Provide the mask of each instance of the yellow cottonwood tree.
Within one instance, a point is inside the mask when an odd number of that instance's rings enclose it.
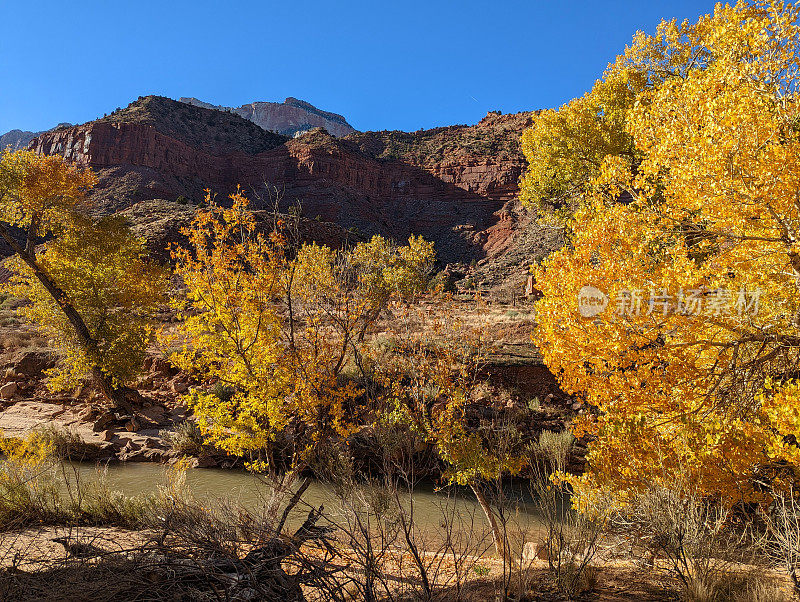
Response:
[[[536,305],[539,322],[535,336],[548,364],[567,392],[582,397],[599,410],[580,419],[576,432],[597,436],[590,448],[588,473],[574,483],[585,493],[608,487],[623,496],[660,479],[669,480],[678,472],[687,474],[695,488],[730,503],[765,499],[765,491],[797,485],[800,396],[797,383],[800,376],[800,253],[800,118],[798,92],[800,81],[800,10],[792,3],[762,1],[720,5],[694,23],[662,22],[654,36],[640,34],[604,75],[604,82],[627,82],[635,97],[624,114],[624,129],[635,147],[635,162],[616,150],[607,154],[590,176],[583,201],[575,205],[571,242],[536,269],[537,286],[545,295]],[[586,286],[599,289],[605,296],[588,317],[579,313],[579,297]]]
[[[223,400],[211,393],[196,393],[191,399],[202,429],[214,444],[236,455],[270,449],[275,433],[282,431],[296,411],[305,413],[313,408],[311,401],[294,394],[294,383],[288,354],[281,344],[281,324],[276,302],[282,295],[282,280],[286,263],[282,241],[276,233],[270,238],[256,231],[256,222],[243,195],[231,196],[232,206],[224,209],[209,200],[209,208],[198,212],[191,227],[185,232],[189,239],[189,247],[174,249],[173,255],[177,263],[176,272],[182,277],[187,288],[187,313],[181,329],[185,345],[171,357],[178,366],[236,387],[231,399]]]
[[[122,220],[116,218],[88,219],[86,194],[97,181],[91,170],[78,168],[58,156],[45,156],[26,151],[4,151],[0,157],[0,234],[15,254],[10,266],[14,275],[5,291],[31,301],[19,310],[24,316],[38,325],[56,344],[63,354],[63,367],[57,370],[49,384],[56,389],[72,386],[89,375],[108,400],[127,409],[139,397],[128,385],[140,367],[149,335],[148,322],[165,289],[164,271],[146,260],[144,244],[132,235]],[[23,232],[21,241],[11,229],[12,225]],[[43,246],[36,246],[45,237],[52,238]]]
[[[150,337],[153,314],[164,298],[165,272],[160,266],[146,259],[146,250],[142,241],[136,238],[120,217],[106,217],[92,223],[87,221],[78,227],[68,229],[37,253],[37,263],[59,287],[79,313],[96,344],[96,350],[90,352],[75,334],[74,327],[50,293],[35,276],[33,271],[21,258],[15,258],[10,265],[14,274],[6,291],[30,302],[17,310],[28,320],[37,325],[56,345],[62,354],[62,362],[52,372],[48,385],[53,391],[73,387],[98,367],[110,380],[113,387],[118,388],[130,384],[140,371]]]
[[[521,147],[529,165],[521,180],[521,200],[526,206],[540,209],[545,216],[553,216],[562,219],[570,215],[599,174],[605,156],[625,157],[630,164],[635,160],[636,152],[630,135],[625,128],[625,117],[636,95],[629,82],[610,78],[596,83],[592,90],[582,97],[571,101],[558,110],[545,110],[536,115],[532,126],[522,134]]]
[[[431,244],[414,238],[408,247],[395,247],[379,237],[348,250],[338,251],[311,243],[289,249],[291,224],[278,223],[274,231],[263,233],[241,192],[230,196],[231,207],[221,207],[208,198],[209,208],[199,212],[188,230],[189,247],[176,249],[177,271],[187,285],[187,313],[180,329],[181,349],[173,355],[174,362],[206,379],[226,383],[233,391],[228,400],[211,393],[195,392],[190,399],[200,426],[213,443],[235,455],[253,457],[250,467],[295,475],[305,467],[319,445],[345,438],[363,423],[368,409],[361,390],[341,375],[348,361],[359,365],[364,336],[391,299],[410,290],[423,290],[424,281],[412,282],[409,273],[423,278],[434,255]]]

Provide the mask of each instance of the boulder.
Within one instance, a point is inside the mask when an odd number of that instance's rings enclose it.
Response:
[[[146,437],[142,445],[147,448],[153,449],[157,449],[162,450],[164,446],[162,440],[152,437]]]
[[[217,468],[219,465],[219,460],[217,457],[209,455],[205,455],[194,459],[192,463],[192,468]]]
[[[109,442],[113,440],[116,436],[116,430],[112,429],[108,429],[101,432],[100,436],[101,440],[105,442]]]
[[[154,448],[146,448],[142,450],[143,461],[154,462],[162,462],[164,459],[164,451],[160,449]]]
[[[155,425],[159,425],[165,423],[167,420],[167,411],[162,405],[152,405],[151,407],[147,407],[142,410],[141,414]]]
[[[5,400],[12,399],[18,392],[19,388],[16,382],[10,382],[5,384],[0,387],[0,398]]]
[[[80,419],[86,422],[95,420],[103,414],[102,410],[96,406],[92,405],[87,407],[81,411],[78,415]]]
[[[170,361],[162,357],[154,357],[151,362],[150,369],[153,373],[168,377],[176,375],[179,371]]]
[[[97,419],[94,423],[92,428],[94,432],[100,432],[106,430],[108,426],[114,422],[115,418],[114,414],[110,412],[106,412]]]
[[[140,442],[129,440],[126,444],[117,454],[118,460],[126,462],[159,462],[163,460],[164,452],[162,449],[148,446],[147,441]]]
[[[522,561],[529,563],[538,560],[547,560],[547,547],[537,542],[525,542],[522,552]]]
[[[39,350],[21,351],[14,357],[12,368],[16,374],[35,377],[39,376],[46,370],[55,366],[55,359],[52,353],[48,351]]]

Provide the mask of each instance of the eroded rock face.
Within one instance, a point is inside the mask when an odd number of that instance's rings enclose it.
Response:
[[[42,375],[44,371],[55,366],[55,356],[51,350],[34,349],[36,350],[25,350],[18,352],[12,361],[11,369],[14,374],[32,377],[37,377]]]
[[[18,129],[14,129],[0,135],[0,151],[9,148],[14,151],[26,148],[34,138],[42,134],[43,132],[22,131]],[[68,123],[60,123],[55,129],[72,126]]]
[[[266,130],[276,132],[283,135],[292,136],[308,131],[316,127],[322,127],[334,136],[343,137],[356,131],[341,115],[321,110],[306,102],[292,97],[287,98],[283,103],[265,102],[254,102],[235,108],[209,104],[194,98],[181,97],[179,101],[196,106],[234,113],[256,124]]]
[[[17,394],[18,390],[18,386],[16,382],[10,382],[0,386],[0,399],[7,400],[11,399]]]
[[[37,152],[61,155],[96,170],[101,180],[91,195],[101,212],[134,211],[135,204],[152,199],[200,201],[208,187],[223,199],[240,184],[257,208],[270,208],[277,199],[282,211],[299,202],[305,219],[332,223],[363,236],[381,234],[402,241],[412,234],[420,234],[436,243],[437,255],[443,263],[466,262],[487,257],[492,249],[501,249],[519,220],[509,220],[502,207],[517,196],[517,183],[525,165],[517,140],[532,118],[530,113],[504,116],[492,114],[474,126],[453,126],[418,132],[365,132],[339,139],[318,128],[292,140],[265,131],[238,116],[157,97],[146,97],[117,113],[98,121],[43,134],[30,145]]]

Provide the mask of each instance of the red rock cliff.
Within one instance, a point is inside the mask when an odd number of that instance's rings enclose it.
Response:
[[[258,140],[258,134],[244,127],[241,134],[214,145],[220,134],[203,128],[218,112],[195,107],[183,109],[179,120],[162,114],[142,118],[135,102],[115,120],[114,116],[67,129],[45,133],[33,141],[31,148],[37,152],[61,155],[99,171],[100,183],[93,195],[105,211],[120,211],[139,201],[154,198],[201,197],[204,187],[225,195],[239,183],[248,191],[265,198],[269,190],[281,190],[284,205],[300,202],[305,216],[335,222],[346,228],[356,228],[363,233],[380,233],[401,238],[417,232],[436,241],[440,257],[446,261],[467,260],[484,255],[488,229],[502,217],[494,214],[508,200],[515,196],[523,159],[517,154],[499,153],[497,158],[478,155],[469,148],[463,153],[444,153],[440,160],[419,160],[368,153],[362,140],[338,140],[318,130],[276,146],[276,140]],[[157,108],[162,112],[173,110],[173,104],[165,103]],[[227,132],[238,123],[224,124]],[[482,132],[468,132],[474,138]],[[497,245],[496,232],[491,244]]]

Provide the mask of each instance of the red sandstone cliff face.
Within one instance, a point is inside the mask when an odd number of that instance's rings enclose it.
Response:
[[[519,190],[518,185],[520,177],[524,169],[524,163],[521,159],[497,160],[486,158],[475,158],[466,157],[444,161],[436,164],[426,169],[440,180],[454,185],[464,190],[496,200],[508,201],[517,197]]]
[[[281,190],[283,206],[300,202],[304,217],[332,222],[365,234],[379,233],[401,239],[415,232],[435,241],[442,261],[467,261],[485,256],[490,250],[503,248],[503,241],[511,236],[515,223],[499,210],[517,194],[517,184],[524,160],[508,141],[516,143],[520,123],[527,123],[527,118],[504,119],[502,128],[489,123],[403,135],[403,153],[374,153],[375,140],[363,137],[339,140],[317,130],[275,146],[280,140],[259,140],[259,134],[243,126],[237,138],[229,136],[215,146],[214,141],[221,136],[207,125],[219,117],[219,112],[193,107],[183,109],[174,103],[148,100],[144,109],[135,103],[123,111],[118,122],[115,116],[67,129],[45,133],[32,142],[31,148],[40,153],[59,154],[98,171],[100,182],[92,195],[102,211],[118,212],[146,199],[202,198],[205,187],[225,196],[239,184],[254,197],[268,198],[268,191]],[[459,146],[441,149],[441,142],[451,144],[450,132],[466,141]],[[380,133],[379,143],[395,144],[391,134]],[[484,141],[488,136],[499,149],[495,157]],[[234,121],[223,124],[226,132],[240,125]],[[179,110],[179,118],[163,114]],[[236,116],[226,115],[225,120],[237,120]],[[247,144],[236,143],[245,136]]]
[[[444,182],[475,194],[499,201],[508,201],[516,198],[518,191],[518,181],[525,168],[525,161],[520,148],[519,140],[522,133],[532,122],[533,113],[523,113],[503,115],[492,111],[475,126],[450,126],[415,132],[367,132],[351,134],[346,140],[353,143],[364,153],[380,159],[395,160],[420,167]]]

